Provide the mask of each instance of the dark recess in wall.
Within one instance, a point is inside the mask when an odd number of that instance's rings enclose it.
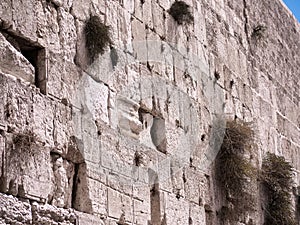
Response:
[[[35,85],[40,89],[41,93],[45,94],[47,93],[46,84],[47,80],[46,61],[46,52],[44,48],[40,45],[29,40],[19,36],[15,33],[4,30],[1,31],[1,32],[9,43],[27,59],[34,68],[35,70]]]

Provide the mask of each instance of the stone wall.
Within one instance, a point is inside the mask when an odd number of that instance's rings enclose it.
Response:
[[[187,224],[212,225],[219,224],[218,214],[220,205],[213,169],[214,159],[221,145],[218,128],[220,121],[237,118],[253,124],[257,149],[253,155],[255,164],[259,168],[267,151],[285,156],[295,169],[295,188],[300,186],[300,122],[299,105],[300,25],[280,0],[273,1],[243,0],[185,0],[191,7],[195,22],[179,26],[167,12],[174,0],[2,0],[0,4],[0,137],[0,224],[107,224],[162,225]],[[90,15],[98,15],[105,24],[110,26],[113,44],[90,65],[85,44],[84,25]],[[243,224],[263,224],[263,210],[258,202],[257,209]],[[259,198],[258,187],[255,192]]]

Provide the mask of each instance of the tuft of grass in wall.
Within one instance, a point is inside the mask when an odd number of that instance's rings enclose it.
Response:
[[[292,196],[291,196],[293,181],[292,176],[293,172],[292,167],[289,162],[286,161],[284,157],[276,155],[272,153],[267,153],[262,165],[261,178],[264,188],[267,199],[267,202],[265,212],[265,221],[264,225],[296,225],[295,217],[295,213],[292,206]]]
[[[185,23],[187,24],[191,24],[194,20],[194,18],[190,10],[190,6],[186,3],[183,1],[175,1],[172,5],[168,11],[169,13],[179,25],[181,25]]]
[[[99,54],[103,54],[105,52],[105,48],[112,44],[110,29],[110,26],[106,26],[101,20],[98,16],[90,16],[90,18],[86,21],[84,29],[84,32],[86,40],[86,46],[88,51],[90,62],[93,62],[95,59]]]
[[[249,159],[244,156],[247,154],[251,154],[251,150],[254,145],[254,133],[251,124],[238,120],[233,120],[231,121],[227,121],[226,126],[225,134],[221,148],[216,158],[215,164],[217,184],[221,191],[224,197],[223,205],[219,213],[220,218],[222,223],[229,223],[231,224],[238,221],[248,213],[253,211],[255,208],[255,195],[249,191],[249,187],[257,180],[257,171]]]
[[[251,36],[256,39],[262,39],[264,36],[266,32],[267,28],[267,27],[263,25],[259,25],[255,27],[254,26],[252,33],[252,35]]]
[[[19,148],[30,148],[32,144],[36,142],[36,137],[31,131],[27,131],[29,132],[21,133],[14,135],[13,140],[13,144]]]

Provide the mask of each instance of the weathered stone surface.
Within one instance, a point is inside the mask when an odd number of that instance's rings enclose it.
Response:
[[[75,168],[74,164],[65,160],[61,157],[57,158],[58,157],[52,157],[53,165],[52,164],[53,172],[53,191],[51,200],[51,204],[55,206],[60,207],[71,208],[72,204],[72,194],[74,181],[73,180],[74,178]]]
[[[32,223],[35,224],[63,224],[65,225],[76,224],[76,216],[75,212],[71,209],[66,209],[58,208],[54,206],[50,205],[41,205],[35,202],[33,203],[32,204]]]
[[[10,195],[5,195],[1,193],[0,194],[0,211],[1,219],[4,225],[5,224],[31,224],[32,220],[32,217],[31,206],[28,202],[24,201],[20,201],[16,198]]]
[[[35,136],[29,132],[25,133],[22,133],[10,135],[11,134],[5,134],[6,140],[5,151],[3,155],[4,162],[3,167],[3,173],[1,177],[2,184],[1,187],[1,191],[7,193],[44,202],[48,197],[50,189],[50,173],[51,171],[49,149],[39,144]],[[22,155],[22,160],[19,160],[20,155]]]
[[[76,212],[77,218],[77,222],[80,224],[98,225],[103,225],[105,224],[103,220],[100,217],[91,215],[92,214],[87,214],[79,212]]]
[[[24,80],[25,81],[32,83],[34,82],[35,73],[35,69],[34,68],[30,63],[21,53],[21,52],[14,48],[5,38],[1,33],[0,36],[0,71],[5,74],[11,75]]]
[[[22,0],[3,0],[0,4],[0,191],[17,197],[0,194],[0,224],[57,224],[158,225],[186,225],[190,224],[211,225],[218,224],[221,198],[216,186],[211,166],[222,142],[216,122],[218,118],[237,118],[254,123],[257,149],[253,162],[258,168],[267,150],[282,155],[290,161],[295,169],[295,185],[299,186],[300,155],[299,74],[300,26],[281,1],[260,1],[186,0],[194,17],[194,23],[179,25],[168,12],[175,0],[127,0],[119,1],[97,0]],[[84,30],[85,22],[92,15],[97,15],[110,28],[112,43],[91,64],[86,47]],[[253,220],[255,224],[262,224],[262,210],[258,207],[256,215],[250,213],[246,220]],[[44,56],[35,58],[35,53],[42,50]],[[255,34],[256,27],[267,27]]]

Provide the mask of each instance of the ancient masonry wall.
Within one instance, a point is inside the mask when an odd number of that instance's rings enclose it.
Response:
[[[257,150],[254,160],[259,168],[266,151],[285,156],[295,169],[295,185],[299,191],[300,149],[300,78],[300,25],[280,0],[185,0],[192,8],[193,24],[178,25],[167,12],[174,0],[1,0],[0,6],[0,224],[112,224],[157,225],[218,224],[218,203],[212,166],[219,144],[214,134],[215,123],[220,119],[237,118],[252,123],[255,128]],[[90,15],[98,15],[111,29],[113,45],[89,65],[83,28]],[[249,215],[248,221],[262,225],[262,208],[258,205],[256,214]]]

